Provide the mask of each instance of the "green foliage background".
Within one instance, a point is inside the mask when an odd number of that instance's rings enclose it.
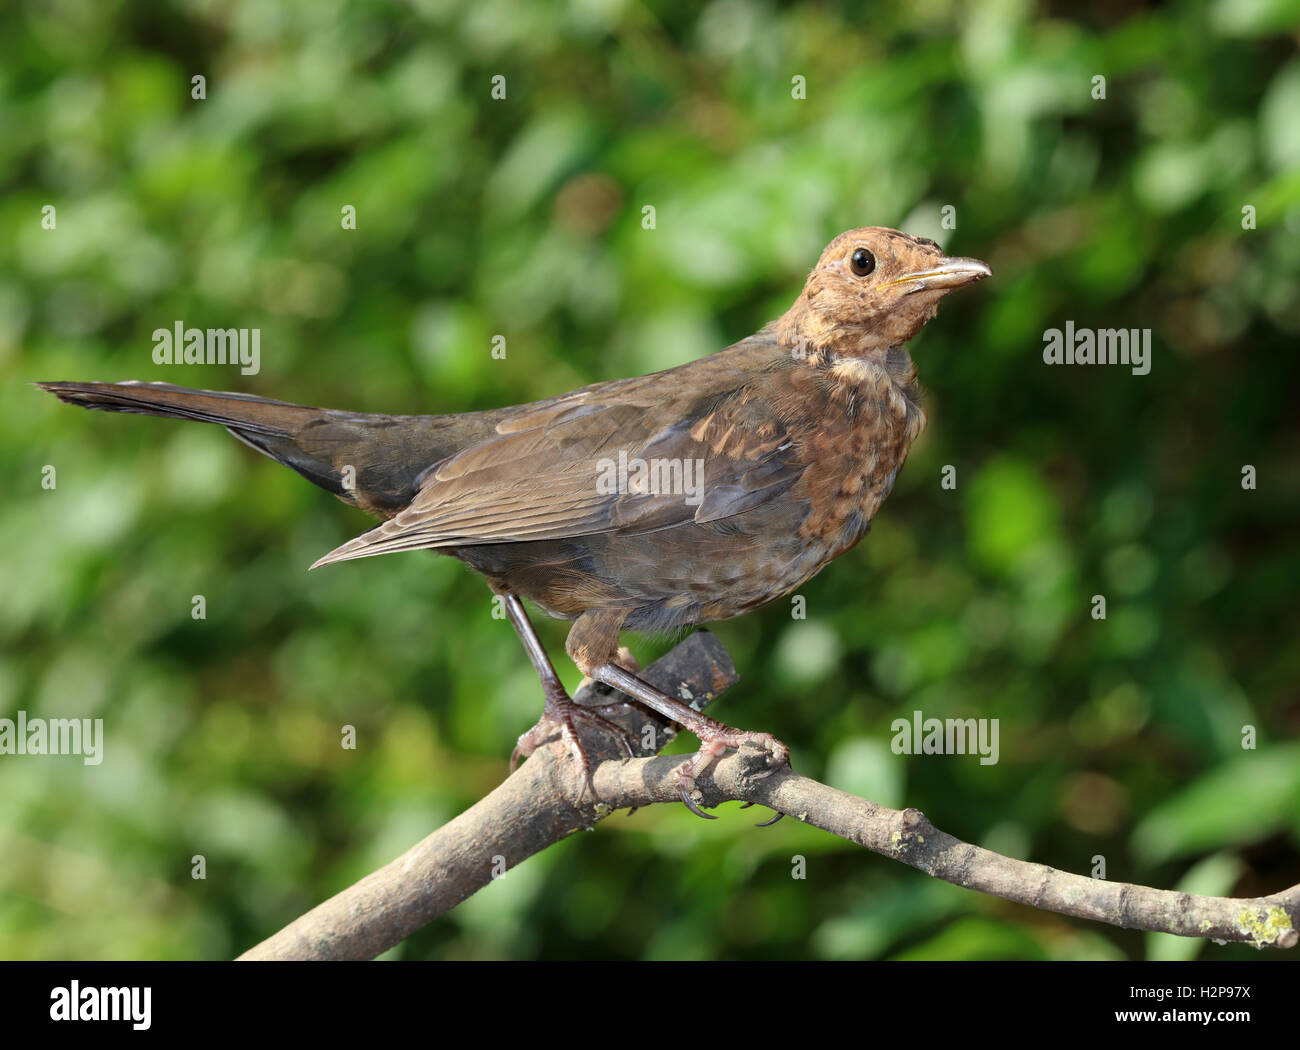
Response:
[[[1084,873],[1103,855],[1109,878],[1212,893],[1263,894],[1300,881],[1300,654],[1296,339],[1300,328],[1300,78],[1296,6],[1279,0],[1212,0],[1143,8],[933,0],[908,5],[582,2],[569,5],[338,0],[46,0],[0,12],[0,574],[0,713],[105,719],[106,761],[0,757],[0,957],[228,958],[404,849],[498,783],[514,740],[541,709],[533,673],[480,581],[453,560],[407,554],[306,573],[305,567],[369,520],[213,428],[73,411],[27,384],[34,379],[155,379],[359,410],[422,412],[491,408],[683,362],[725,346],[785,310],[826,240],[852,225],[896,225],[992,263],[996,278],[953,297],[913,345],[932,419],[867,541],[804,588],[809,619],[793,622],[785,602],[717,628],[744,676],[719,713],[789,742],[797,769],[890,805],[914,804],[951,833],[1013,855]],[[665,805],[612,819],[534,858],[390,954],[402,958],[1033,958],[1256,957],[1251,950],[1097,928],[955,889],[789,820],[760,832],[733,806],[712,824]],[[1001,719],[1001,763],[891,755],[890,721],[913,712]],[[262,372],[154,366],[150,332],[174,324],[262,328]],[[1043,366],[1042,331],[1076,326],[1153,328],[1152,372]],[[561,656],[564,625],[546,622],[543,638]],[[358,726],[358,750],[339,749],[341,723]],[[357,207],[358,230],[341,230],[342,205]],[[956,466],[957,490],[939,488],[942,465]],[[207,880],[190,879],[192,855],[207,857]],[[491,360],[492,335],[506,335],[508,358]],[[1109,599],[1104,623],[1088,615],[1097,593]],[[956,207],[957,231],[939,228],[942,206]],[[1242,490],[1242,464],[1258,469],[1258,489]],[[207,77],[207,100],[190,99],[193,75]],[[190,619],[194,594],[207,597],[207,620]],[[41,229],[43,205],[57,206],[57,230]],[[791,879],[792,856],[807,857],[807,880]],[[1242,726],[1257,727],[1258,749],[1242,750]]]

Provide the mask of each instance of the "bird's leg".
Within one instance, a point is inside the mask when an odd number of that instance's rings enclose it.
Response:
[[[634,737],[631,733],[592,710],[575,704],[568,695],[540,641],[518,596],[500,591],[508,617],[520,639],[541,681],[545,699],[545,710],[536,725],[519,737],[511,757],[510,768],[513,773],[521,756],[527,757],[558,729],[581,772],[584,796],[588,789],[595,795],[591,779],[591,763],[575,730],[575,722],[582,722],[613,734],[628,757],[635,757]]]
[[[622,617],[618,614],[589,612],[580,617],[568,637],[565,647],[584,674],[635,698],[661,715],[681,725],[701,741],[701,749],[677,770],[679,792],[684,803],[696,814],[707,819],[717,819],[699,808],[692,798],[696,777],[704,773],[727,749],[737,749],[746,742],[756,744],[766,752],[766,770],[759,779],[770,775],[789,763],[789,748],[770,734],[734,729],[705,715],[639,678],[610,658],[593,657],[593,651],[615,653]]]
[[[638,673],[642,668],[635,656],[627,646],[621,646],[613,660],[617,665],[634,674]],[[577,690],[581,691],[585,687],[592,684],[596,684],[596,680],[588,676],[584,675]],[[617,704],[600,706],[602,710],[609,706],[617,706]]]

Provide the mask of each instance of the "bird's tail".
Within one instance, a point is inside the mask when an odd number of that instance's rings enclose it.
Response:
[[[386,518],[411,500],[419,471],[453,452],[471,436],[474,416],[388,416],[320,409],[246,394],[196,390],[165,383],[117,382],[42,382],[37,384],[63,401],[89,409],[133,413],[213,423],[226,427],[238,439],[343,499]]]
[[[114,383],[100,382],[38,382],[38,386],[54,394],[62,401],[89,409],[134,413],[215,423],[244,431],[270,435],[284,435],[293,427],[293,414],[316,411],[287,403],[245,394],[196,390],[165,383],[148,383],[127,381]]]

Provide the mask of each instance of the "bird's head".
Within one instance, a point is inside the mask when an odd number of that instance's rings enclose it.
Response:
[[[827,246],[794,305],[778,322],[778,338],[786,345],[849,355],[900,345],[915,335],[936,312],[940,300],[952,290],[991,275],[991,268],[977,259],[947,257],[935,242],[883,227],[867,227],[842,233]]]

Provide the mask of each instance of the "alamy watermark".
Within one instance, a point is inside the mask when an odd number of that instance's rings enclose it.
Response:
[[[630,457],[621,449],[616,460],[605,457],[597,461],[596,492],[601,495],[631,494],[636,495],[681,495],[686,505],[699,506],[703,500],[705,460],[699,459],[652,458]]]
[[[50,1019],[54,1021],[93,1021],[130,1022],[134,1030],[142,1031],[151,1028],[151,987],[119,987],[81,986],[79,981],[73,979],[68,986],[56,986],[51,991]]]
[[[25,710],[18,710],[16,719],[0,718],[0,755],[82,755],[84,765],[99,765],[103,759],[103,719],[78,718],[66,719],[28,718]]]
[[[202,364],[239,365],[242,375],[256,375],[260,369],[260,329],[212,329],[186,328],[183,321],[177,320],[172,329],[158,328],[152,334],[153,345],[152,360],[159,365],[184,364]]]
[[[1129,365],[1133,375],[1147,375],[1150,369],[1151,329],[1105,329],[1075,328],[1073,321],[1067,321],[1064,330],[1054,328],[1044,331],[1043,361],[1047,364],[1087,365],[1096,364],[1103,365],[1112,364]]]
[[[936,718],[924,718],[921,711],[915,709],[912,719],[897,718],[890,724],[893,735],[890,746],[893,753],[900,755],[922,754],[927,755],[979,755],[982,766],[996,764],[999,756],[999,720],[995,718],[951,718],[944,720]]]

